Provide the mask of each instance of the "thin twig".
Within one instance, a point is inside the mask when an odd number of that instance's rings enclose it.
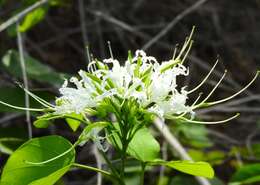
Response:
[[[182,158],[184,160],[188,160],[192,161],[192,159],[188,154],[184,148],[181,144],[170,131],[166,124],[161,121],[160,119],[156,119],[154,122],[154,124],[161,134],[169,144],[169,145],[173,147],[175,151],[177,151],[181,159]],[[200,177],[196,177],[197,181],[202,185],[210,185],[210,183],[206,178]]]
[[[6,21],[2,24],[0,26],[0,32],[1,32],[17,22],[25,16],[30,12],[35,9],[39,7],[48,2],[48,0],[41,0],[37,2],[31,6],[27,8],[21,12],[12,17]]]
[[[23,79],[24,87],[26,90],[30,90],[28,88],[28,81],[26,71],[25,61],[24,56],[24,51],[23,44],[22,35],[19,31],[19,22],[16,23],[17,38],[17,42],[19,51],[20,63],[22,71],[22,75]],[[26,110],[26,120],[28,128],[28,136],[30,140],[32,137],[32,128],[31,124],[30,111],[28,110]],[[27,108],[31,107],[30,106],[29,96],[28,93],[25,93],[25,107]]]
[[[21,116],[23,114],[19,113],[12,113],[14,114],[9,114],[1,118],[0,121],[1,126],[5,126],[7,121],[8,123],[9,121],[17,118]]]
[[[225,142],[224,143],[231,145],[229,144],[241,145],[241,143],[237,140],[233,138],[232,138],[229,136],[217,131],[207,128],[207,130],[208,134],[213,136],[216,137],[220,138],[222,143],[223,143],[223,140],[227,141]]]
[[[89,61],[87,56],[88,54],[87,55],[87,50],[85,48],[89,45],[89,41],[88,39],[86,26],[85,9],[84,0],[78,0],[78,6],[79,10],[80,18],[81,31],[83,40],[84,47],[84,56],[86,64],[86,66],[92,61]]]
[[[145,44],[142,48],[142,49],[146,50],[152,46],[155,43],[159,40],[165,35],[180,21],[186,16],[191,13],[207,1],[208,0],[200,0],[195,3],[178,15],[164,28],[154,37]]]
[[[91,14],[101,18],[115,25],[116,25],[122,29],[127,31],[133,34],[142,38],[150,39],[149,38],[151,37],[147,35],[146,34],[139,31],[134,28],[126,23],[117,19],[110,15],[104,13],[100,11],[96,10],[87,9],[90,14],[91,12]]]

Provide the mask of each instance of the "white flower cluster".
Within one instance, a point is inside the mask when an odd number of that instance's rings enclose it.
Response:
[[[68,81],[66,80],[60,91],[62,96],[57,99],[57,104],[54,111],[58,114],[64,114],[73,112],[80,113],[84,112],[86,108],[96,108],[104,98],[111,97],[111,98],[116,95],[124,99],[134,97],[141,106],[154,113],[161,118],[174,115],[179,115],[185,113],[192,113],[192,107],[186,105],[187,95],[188,93],[183,86],[177,90],[177,86],[176,77],[182,75],[186,77],[189,73],[188,69],[183,65],[181,60],[178,57],[174,59],[160,63],[153,57],[147,56],[145,52],[141,50],[137,50],[133,58],[129,57],[123,66],[120,65],[119,61],[111,58],[103,60],[103,62],[95,61],[91,62],[88,67],[89,72],[79,71],[79,79],[73,76],[70,80],[74,87],[68,87]],[[111,63],[112,65],[111,69],[107,66]]]

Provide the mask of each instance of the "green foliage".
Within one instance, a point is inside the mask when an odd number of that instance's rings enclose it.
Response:
[[[6,0],[0,0],[0,5],[2,5],[6,3]]]
[[[151,161],[158,158],[160,150],[160,146],[159,144],[147,128],[146,129],[145,127],[136,132],[136,133],[130,143],[127,151],[131,156],[141,161]]]
[[[47,7],[41,7],[39,8],[38,8],[34,10],[27,14],[22,22],[19,26],[19,31],[21,32],[25,32],[27,31],[35,25],[42,21],[45,17],[46,13],[47,13],[48,9]]]
[[[68,123],[69,127],[74,131],[76,131],[82,122],[84,122],[83,120],[83,116],[79,114],[73,113],[62,115],[58,115],[54,113],[48,113],[37,117],[37,120],[34,121],[34,126],[38,128],[46,128],[51,124],[52,124],[55,119],[60,119],[65,118],[67,123]]]
[[[212,145],[212,143],[208,137],[208,134],[207,129],[205,126],[205,125],[196,124],[181,122],[177,122],[177,123],[173,125],[173,130],[180,138],[182,142],[193,147],[200,148],[211,147]]]
[[[52,113],[48,113],[50,114],[45,114],[36,118],[38,119],[33,122],[33,123],[35,127],[40,128],[47,128],[52,122],[54,120],[59,118],[63,118],[63,116],[61,115],[56,115]]]
[[[14,152],[8,160],[3,170],[1,178],[1,185],[7,183],[7,184],[32,185],[36,185],[45,184],[52,185],[68,171],[71,165],[74,161],[75,155],[74,149],[70,150],[73,147],[70,142],[63,138],[59,136],[45,136],[47,137],[36,138],[32,139],[25,143]],[[56,159],[44,164],[33,164],[36,163],[40,163],[47,160],[51,159],[69,150],[70,151]]]
[[[66,118],[66,121],[72,130],[75,131],[77,130],[81,123],[82,122],[78,120],[83,120],[83,116],[80,114],[72,113],[68,115],[66,115],[70,117]]]
[[[90,124],[85,127],[83,131],[79,137],[78,141],[80,145],[84,145],[87,141],[91,140],[96,141],[98,138],[98,132],[102,130],[103,129],[108,126],[109,123],[107,122],[97,122]]]
[[[41,63],[35,59],[29,56],[25,56],[25,62],[27,75],[29,79],[35,80],[39,82],[46,83],[50,84],[54,86],[59,86],[63,83],[64,79],[68,77],[68,75],[67,74],[59,73],[55,71],[51,68],[48,66]],[[14,76],[18,78],[22,78],[22,72],[19,60],[19,53],[14,50],[10,50],[3,56],[2,61],[2,67],[8,72]]]
[[[256,159],[260,159],[260,143],[252,143],[250,146],[250,148],[246,147],[233,147],[230,152],[230,155],[234,156],[237,152],[239,152],[241,156],[245,157],[249,157],[253,155]]]
[[[150,132],[146,127],[143,127],[136,132],[129,144],[127,151],[128,154],[133,157],[139,160],[144,162],[154,160],[158,158],[160,150],[160,146],[159,144]],[[121,132],[118,130],[111,136],[113,136],[113,140],[111,137],[110,139],[111,143],[116,147],[119,147],[121,151],[122,147],[122,144],[120,139],[116,133]],[[118,124],[115,124],[115,127],[118,129]]]
[[[182,161],[170,161],[156,160],[148,163],[148,164],[153,165],[162,165],[182,172],[185,173],[192,175],[204,177],[211,178],[215,177],[214,176],[214,171],[210,165],[209,163],[204,162],[200,162]]]
[[[201,160],[206,161],[211,163],[209,164],[216,165],[221,164],[225,158],[226,156],[224,152],[217,150],[215,150],[207,152],[199,150],[192,150],[192,149],[188,151],[188,153],[194,161],[203,161]]]
[[[235,173],[231,179],[231,183],[228,185],[237,185],[248,184],[252,184],[258,182],[260,182],[260,163],[255,163],[257,164],[252,164],[243,166]]]

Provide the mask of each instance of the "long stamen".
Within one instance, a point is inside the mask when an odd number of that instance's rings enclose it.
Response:
[[[108,45],[110,56],[113,60],[114,59],[112,50],[111,43],[109,40],[107,43]]]
[[[189,36],[186,40],[179,54],[176,59],[180,59],[181,56],[186,49],[189,45],[190,42],[193,35],[194,29],[195,31],[195,26],[193,26],[192,30]]]
[[[209,105],[209,106],[225,102],[235,97],[241,93],[245,90],[256,80],[260,73],[260,71],[257,71],[256,75],[254,77],[246,86],[236,93],[228,97],[221,100],[216,101],[212,102],[208,102],[207,105]]]
[[[24,88],[23,89],[23,90],[38,102],[42,105],[48,108],[54,108],[54,106],[48,102],[34,94],[28,90]]]
[[[202,102],[197,105],[196,105],[193,107],[194,109],[199,107],[205,103],[210,97],[214,92],[220,84],[224,78],[227,72],[227,70],[225,70],[225,71],[221,78],[216,85],[211,91],[208,95]]]
[[[200,84],[193,89],[189,91],[188,90],[188,94],[192,93],[201,87],[206,81],[213,71],[218,63],[219,60],[217,60],[207,75]]]
[[[16,106],[6,103],[2,101],[0,101],[0,104],[2,104],[9,107],[20,110],[25,110],[26,112],[26,110],[38,112],[42,112],[46,109],[40,109],[32,108],[28,108]]]
[[[193,44],[193,40],[191,40],[189,44],[189,46],[182,60],[181,64],[183,64],[187,57],[187,55],[188,55]]]
[[[201,121],[191,120],[184,117],[180,118],[181,119],[186,122],[192,123],[203,124],[218,124],[227,122],[236,118],[241,114],[239,113],[237,113],[237,114],[231,117],[224,120],[208,122],[206,121]]]
[[[174,49],[172,60],[174,60],[175,57],[177,52],[178,47],[177,43]]]

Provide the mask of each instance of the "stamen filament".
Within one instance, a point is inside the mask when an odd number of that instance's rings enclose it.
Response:
[[[208,122],[206,121],[201,121],[191,120],[183,117],[179,119],[182,119],[184,121],[191,123],[204,124],[218,124],[227,122],[234,119],[240,115],[240,113],[237,113],[237,114],[231,117],[224,120]]]
[[[0,101],[0,104],[2,104],[9,107],[19,110],[23,110],[26,111],[26,110],[38,112],[42,112],[46,109],[40,109],[32,108],[28,108],[16,106],[6,103],[2,101]]]
[[[227,70],[225,70],[225,71],[221,78],[216,85],[211,91],[208,95],[202,102],[197,105],[194,106],[193,109],[197,108],[204,104],[210,97],[215,91],[220,84],[224,78],[227,72]]]
[[[213,71],[218,63],[219,60],[217,60],[209,72],[200,84],[193,89],[189,91],[188,90],[188,94],[192,93],[201,87],[206,81]]]
[[[211,106],[212,105],[219,104],[227,101],[235,97],[241,93],[245,90],[256,80],[260,73],[260,71],[257,71],[256,75],[254,77],[246,86],[236,93],[228,97],[221,100],[216,101],[212,102],[208,102],[207,105]]]
[[[54,108],[54,106],[48,102],[34,94],[28,90],[24,88],[23,89],[23,90],[38,102],[42,105],[48,108]]]

